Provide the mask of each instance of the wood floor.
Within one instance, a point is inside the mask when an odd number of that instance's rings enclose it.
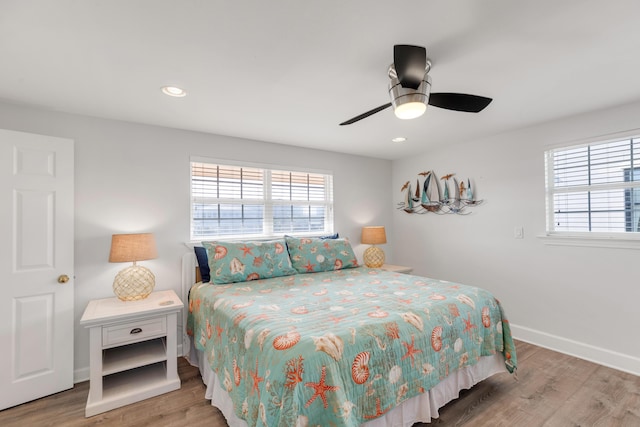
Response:
[[[441,409],[439,419],[431,421],[433,426],[549,426],[609,426],[640,427],[640,377],[631,375],[522,342],[516,342],[519,365],[517,380],[505,373],[489,378],[469,390],[462,392],[460,398]],[[123,427],[162,426],[198,426],[227,427],[224,417],[204,397],[204,387],[197,370],[180,357],[179,372],[182,383],[182,389],[89,418],[84,418],[84,408],[88,391],[88,382],[78,384],[71,390],[8,409],[0,412],[0,426],[63,426],[68,427],[102,425]],[[424,427],[428,424],[417,424],[413,427]]]

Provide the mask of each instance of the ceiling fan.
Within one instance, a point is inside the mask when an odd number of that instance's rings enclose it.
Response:
[[[491,98],[461,93],[430,93],[431,85],[431,79],[428,73],[432,65],[426,54],[426,49],[420,46],[406,45],[394,45],[394,63],[389,66],[388,73],[390,80],[388,91],[392,102],[380,106],[350,119],[340,124],[341,126],[352,124],[392,106],[397,117],[403,119],[411,119],[421,116],[427,108],[427,104],[437,107],[451,110],[476,113],[482,111],[492,100]]]

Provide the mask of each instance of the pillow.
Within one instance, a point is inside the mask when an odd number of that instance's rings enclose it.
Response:
[[[300,273],[318,272],[348,268],[358,267],[358,262],[351,246],[347,239],[341,239],[299,238],[287,237],[286,240],[289,253],[293,267]]]
[[[225,284],[267,278],[294,275],[296,271],[291,264],[284,239],[270,241],[242,242],[216,241],[210,242],[202,242],[208,253],[211,282],[215,284]]]
[[[207,252],[206,248],[199,246],[194,246],[194,249],[198,264],[198,269],[199,267],[202,282],[205,283],[210,281],[210,270],[208,261]]]
[[[340,234],[336,233],[331,235],[321,236],[318,238],[322,239],[338,239]]]
[[[312,237],[297,237],[300,238],[310,238],[329,239],[335,239],[339,238],[339,233],[336,233],[334,234],[322,236]],[[285,233],[284,238],[293,237],[295,238],[295,236],[286,235]]]

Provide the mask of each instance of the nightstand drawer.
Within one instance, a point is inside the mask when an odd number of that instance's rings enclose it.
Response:
[[[102,343],[104,347],[131,342],[138,342],[150,338],[165,335],[167,330],[166,325],[166,316],[141,320],[121,324],[103,327],[102,332]]]

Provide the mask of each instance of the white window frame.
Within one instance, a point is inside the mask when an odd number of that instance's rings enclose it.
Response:
[[[555,152],[570,149],[583,147],[611,142],[616,142],[629,139],[640,140],[640,130],[633,130],[619,133],[596,137],[578,141],[548,146],[544,153],[545,165],[546,232],[538,237],[546,239],[545,243],[551,245],[576,246],[586,246],[640,249],[640,232],[607,232],[591,231],[587,232],[569,231],[555,231],[554,226],[554,195],[558,192],[564,193],[567,189],[555,190],[555,180],[553,166],[553,156]],[[621,182],[571,187],[570,192],[616,189],[635,189],[640,188],[640,181]],[[632,165],[634,169],[640,167],[640,163]]]
[[[315,232],[287,232],[286,235],[299,236],[321,236],[334,233],[333,182],[333,171],[279,165],[239,161],[196,156],[191,156],[189,164],[189,183],[190,195],[189,199],[190,225],[189,233],[191,242],[197,242],[209,240],[266,240],[283,237],[284,234],[276,234],[273,229],[273,206],[282,205],[324,206],[325,210],[324,230]],[[193,204],[194,198],[192,180],[192,163],[206,163],[216,165],[261,169],[264,174],[263,180],[264,190],[263,199],[264,203],[263,234],[255,234],[194,236],[194,219]],[[324,201],[307,201],[271,200],[271,171],[282,171],[325,175],[327,180],[324,189]],[[239,199],[228,200],[219,198],[220,202],[231,202],[238,203]]]

